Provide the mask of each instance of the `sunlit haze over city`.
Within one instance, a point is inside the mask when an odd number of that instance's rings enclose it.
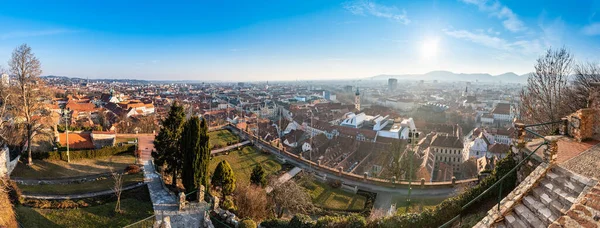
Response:
[[[364,78],[382,74],[420,74],[440,70],[458,73],[487,73],[495,75],[511,72],[521,75],[532,71],[530,63],[548,47],[565,47],[575,52],[579,59],[598,61],[597,53],[600,49],[600,5],[599,1],[547,1],[450,0],[446,1],[311,1],[105,1],[28,1],[4,1],[0,9],[0,58],[5,59],[16,45],[27,43],[35,48],[35,53],[45,61],[43,74],[89,78],[130,78],[160,80],[167,78],[173,80],[276,80]]]

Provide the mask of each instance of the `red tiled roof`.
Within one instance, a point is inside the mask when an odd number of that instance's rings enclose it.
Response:
[[[70,133],[68,134],[69,140],[70,141],[68,141],[70,149],[93,149],[94,147],[91,137],[89,133]],[[66,136],[67,138],[66,133],[59,133],[59,139],[61,144],[66,146],[66,141],[67,143]]]
[[[508,115],[510,114],[510,104],[502,103],[498,103],[494,109],[492,111],[493,114],[497,114]]]

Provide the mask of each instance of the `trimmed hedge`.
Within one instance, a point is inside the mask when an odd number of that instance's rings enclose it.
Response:
[[[69,155],[71,160],[80,159],[88,159],[95,158],[112,156],[117,154],[126,153],[132,153],[135,149],[135,145],[126,145],[119,147],[105,147],[100,149],[92,150],[84,150],[70,151]],[[66,151],[51,151],[53,152],[39,153],[32,153],[32,158],[39,160],[67,160],[67,155]],[[25,159],[27,158],[27,154],[24,154],[23,158]]]
[[[315,222],[307,215],[300,214],[296,214],[290,221],[288,225],[292,228],[310,228],[314,226],[315,224]]]

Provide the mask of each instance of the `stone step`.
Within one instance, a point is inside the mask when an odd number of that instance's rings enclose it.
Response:
[[[572,181],[568,176],[564,175],[559,175],[553,172],[549,171],[548,171],[546,175],[547,179],[548,179],[552,182],[558,186],[560,186],[562,189],[574,194],[575,195],[579,195],[583,190],[585,186],[585,184],[581,183],[576,182],[578,181]]]
[[[553,222],[558,219],[558,216],[551,211],[547,206],[539,201],[534,197],[531,195],[527,195],[529,196],[524,197],[522,201],[524,205],[528,207],[531,211],[537,215],[539,219],[543,222],[545,226],[547,226]]]
[[[580,175],[568,170],[561,167],[554,167],[551,172],[568,177],[573,182],[578,184],[583,187],[587,186],[591,186],[590,187],[595,185],[596,181],[595,181],[591,179]]]
[[[539,188],[540,187],[542,188],[544,192],[548,193],[551,198],[557,200],[564,206],[568,208],[572,205],[575,200],[575,197],[567,192],[566,192],[559,188],[556,184],[552,183],[546,179],[545,179],[540,182]]]
[[[527,225],[511,212],[505,216],[504,224],[508,227],[511,228],[527,228]]]
[[[565,214],[567,210],[564,207],[558,200],[553,200],[550,195],[543,190],[544,188],[537,187],[532,191],[533,195],[534,196],[541,202],[545,205],[555,214],[561,216]]]
[[[527,224],[528,227],[539,228],[544,228],[547,226],[544,226],[541,220],[529,209],[524,205],[520,204],[514,207],[514,214],[517,215],[520,220]]]

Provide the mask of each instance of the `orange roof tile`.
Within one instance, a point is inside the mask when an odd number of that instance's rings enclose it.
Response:
[[[69,141],[68,141],[70,149],[93,149],[94,147],[91,137],[89,133],[72,133],[70,132],[68,136],[69,137]],[[67,137],[66,133],[59,133],[59,137],[61,145],[66,145],[67,140],[66,137]]]

